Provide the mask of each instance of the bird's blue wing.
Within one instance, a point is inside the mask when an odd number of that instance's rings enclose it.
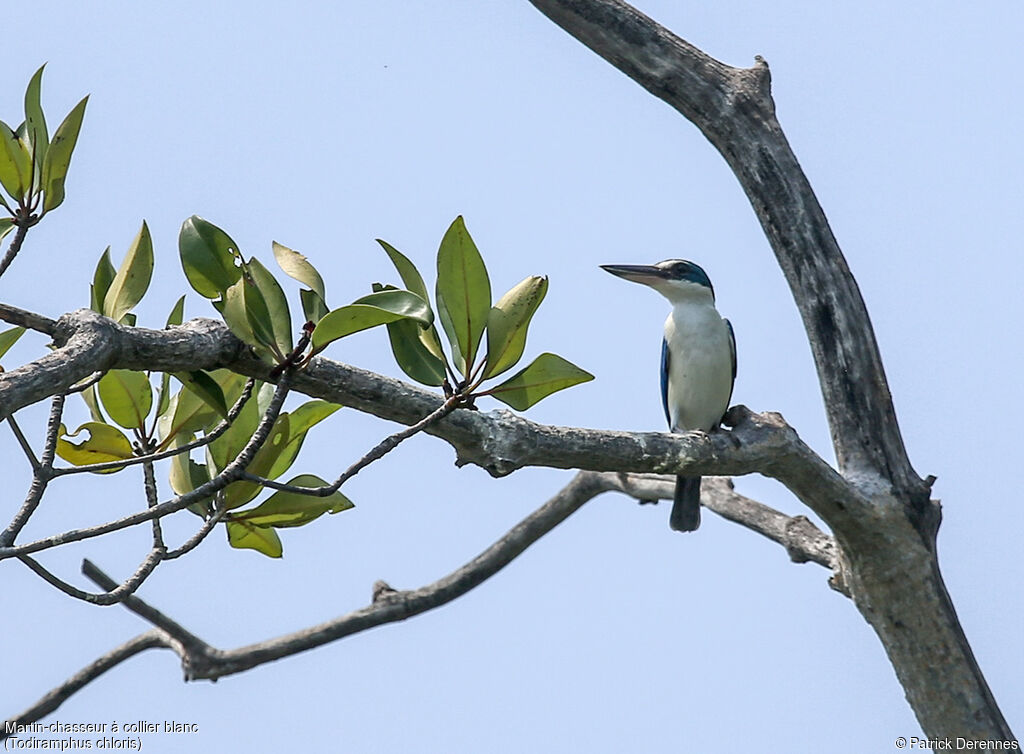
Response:
[[[723,320],[727,326],[729,335],[733,385],[730,386],[730,395],[727,404],[731,403],[732,389],[734,385],[737,372],[737,358],[735,337],[733,327],[728,319]]]
[[[668,389],[669,367],[669,352],[667,340],[663,338],[661,358],[661,364],[660,381],[662,401],[667,423],[671,427],[671,420],[668,407],[668,397],[667,393]]]
[[[729,334],[731,355],[732,377],[734,381],[737,375],[737,361],[736,344],[733,326],[728,319],[724,319],[724,321],[727,326]]]

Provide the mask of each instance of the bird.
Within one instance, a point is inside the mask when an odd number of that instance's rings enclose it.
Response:
[[[646,285],[664,296],[673,307],[665,323],[661,354],[661,398],[670,431],[677,433],[696,431],[708,432],[718,428],[730,404],[736,375],[736,351],[734,331],[730,322],[717,312],[712,283],[703,268],[690,260],[668,259],[652,265],[634,265],[618,264],[601,265],[602,269],[625,280]],[[700,523],[700,496],[701,476],[680,476],[676,480],[670,528],[680,532],[696,531]]]

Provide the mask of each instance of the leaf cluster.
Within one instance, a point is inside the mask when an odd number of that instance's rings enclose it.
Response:
[[[21,124],[14,128],[0,120],[0,184],[7,197],[0,193],[0,204],[9,212],[9,217],[0,218],[0,239],[16,226],[28,227],[38,222],[41,217],[64,202],[65,184],[72,156],[83,120],[88,97],[83,98],[69,113],[50,138],[40,99],[44,65],[38,69],[29,82],[24,99],[25,116]]]
[[[479,396],[490,395],[518,410],[525,410],[552,393],[594,379],[592,375],[556,354],[543,353],[511,377],[492,387],[480,391],[481,384],[506,372],[518,364],[524,354],[528,329],[534,315],[547,293],[548,279],[540,276],[527,277],[492,304],[490,281],[484,261],[461,216],[452,222],[441,240],[436,259],[437,274],[434,299],[438,316],[449,346],[450,357],[444,352],[436,325],[405,320],[387,324],[392,349],[398,365],[412,379],[429,386],[443,386],[447,395],[463,394],[469,402]],[[410,259],[384,240],[377,240],[395,267],[405,287],[426,302],[430,300],[424,279]],[[384,293],[392,288],[378,285],[377,289]]]

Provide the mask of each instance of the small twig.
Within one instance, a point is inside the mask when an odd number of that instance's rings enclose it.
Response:
[[[11,242],[6,253],[0,262],[0,276],[2,276],[18,254],[21,248],[29,228],[35,224],[27,215],[19,210],[15,215],[15,223],[16,230]]]
[[[418,422],[403,429],[387,437],[354,463],[331,484],[319,487],[301,487],[278,482],[247,472],[242,473],[241,478],[275,490],[317,497],[326,497],[337,491],[345,482],[367,466],[381,458],[398,446],[401,442],[420,432],[458,408],[465,398],[460,395],[455,395],[450,397],[439,407]]]
[[[155,508],[159,503],[157,486],[154,471],[153,463],[150,461],[143,464],[144,486],[147,503],[147,506],[151,509]],[[160,517],[152,518],[153,545],[154,550],[165,551],[166,548],[164,544]]]
[[[175,621],[134,594],[129,594],[122,601],[124,607],[158,628],[190,651],[204,651],[210,648],[206,642],[190,632]],[[101,588],[110,592],[118,588],[117,582],[89,560],[84,559],[81,568],[83,574]]]
[[[7,421],[32,467],[35,474],[41,469],[40,461],[35,455],[25,436],[16,421],[13,415],[8,417]]]
[[[105,371],[99,371],[94,374],[84,381],[79,384],[74,386],[66,391],[64,395],[70,395],[80,393],[90,388],[101,380],[106,373]]]
[[[0,549],[10,547],[37,508],[49,482],[53,475],[53,463],[65,400],[64,395],[56,395],[52,401],[47,426],[42,455],[33,471],[33,480],[25,500],[7,528],[0,535]]]
[[[67,595],[98,606],[109,606],[123,601],[137,590],[163,559],[164,549],[154,547],[143,561],[135,573],[122,583],[103,593],[93,593],[78,589],[55,575],[29,556],[19,556],[19,560],[47,582]]]
[[[6,304],[0,303],[0,320],[54,337],[57,333],[57,321],[35,313]]]
[[[178,558],[192,550],[202,542],[229,511],[226,507],[219,507],[210,517],[205,520],[203,524],[197,532],[178,548],[168,551],[164,557],[164,560],[170,560]]]

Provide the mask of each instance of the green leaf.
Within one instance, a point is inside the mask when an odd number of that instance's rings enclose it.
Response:
[[[56,446],[56,452],[62,459],[77,466],[127,459],[133,456],[132,445],[126,436],[119,430],[111,425],[99,422],[87,422],[79,427],[74,433],[68,434],[64,424],[60,424]],[[73,443],[66,439],[76,437],[84,431],[88,431],[89,437],[80,443]],[[121,469],[114,469],[95,473],[112,473]]]
[[[147,225],[144,220],[139,232],[134,239],[103,300],[103,314],[115,321],[119,321],[140,302],[149,286],[153,269],[153,250],[151,236]]]
[[[314,291],[305,289],[301,289],[299,293],[303,312],[306,321],[316,324],[327,314],[329,310],[324,300]]]
[[[0,241],[14,228],[14,221],[12,217],[4,217],[0,219]]]
[[[161,377],[161,384],[158,403],[157,416],[161,416],[168,410],[170,402],[170,392],[169,387],[170,373],[164,372]],[[169,329],[173,326],[179,326],[183,323],[185,295],[183,295],[177,301],[167,319],[165,329]]]
[[[551,353],[544,353],[539,356],[529,365],[501,384],[482,393],[490,395],[517,410],[525,410],[554,392],[594,379],[593,375],[583,370],[561,357]]]
[[[339,492],[335,492],[326,497],[318,497],[285,491],[277,491],[254,509],[235,513],[231,520],[244,521],[255,526],[281,528],[295,527],[307,524],[326,513],[338,513],[355,507],[348,497]],[[328,485],[324,480],[314,475],[304,474],[291,479],[287,484],[298,487],[319,487]]]
[[[262,475],[275,480],[290,468],[301,448],[307,433],[311,428],[331,415],[343,406],[318,399],[314,399],[304,403],[288,414],[289,424],[289,435],[284,446],[268,473]]]
[[[152,389],[147,375],[141,372],[117,369],[108,371],[99,381],[97,386],[100,399],[110,418],[119,425],[127,429],[142,429],[146,418],[152,407]]]
[[[42,167],[42,185],[45,192],[44,211],[50,211],[60,205],[65,197],[65,182],[71,159],[78,137],[88,100],[86,95],[71,111],[58,128],[48,149]]]
[[[256,282],[248,271],[244,271],[242,277],[237,285],[240,285],[246,322],[260,350],[273,353],[277,347],[273,323],[270,312],[262,292]],[[283,355],[277,353],[278,359]]]
[[[197,216],[192,216],[184,222],[179,234],[179,254],[185,274],[191,286],[201,295],[210,299],[221,297],[243,275],[240,266],[241,257],[236,243],[220,228]]]
[[[45,119],[40,100],[41,86],[41,80],[45,64],[36,71],[31,79],[26,91],[25,98],[26,129],[36,171],[41,171],[49,144],[48,134]],[[34,188],[39,191],[42,187],[38,182]]]
[[[103,314],[103,302],[110,287],[117,273],[110,259],[110,247],[108,246],[98,261],[94,274],[93,282],[90,288],[90,308],[99,313]]]
[[[268,478],[272,468],[284,449],[290,433],[290,422],[287,414],[282,414],[277,419],[266,441],[259,449],[246,470],[255,475]],[[261,486],[258,482],[238,481],[230,484],[224,489],[224,504],[229,510],[241,506],[253,499],[260,492]],[[230,457],[227,462],[233,461],[235,457]],[[248,438],[244,438],[247,443]]]
[[[431,333],[412,320],[400,320],[386,324],[394,357],[399,366],[406,375],[421,384],[435,387],[442,385],[445,378],[445,362],[429,349],[424,341],[424,336],[430,337]]]
[[[227,418],[228,408],[223,392],[219,384],[205,372],[200,370],[185,372],[177,372],[173,374],[187,389],[196,395],[215,411],[222,418]]]
[[[257,259],[253,258],[246,264],[246,268],[259,292],[259,297],[266,309],[272,339],[265,344],[282,359],[292,350],[292,329],[290,313],[286,297],[282,289],[273,276]],[[256,311],[260,321],[260,330],[264,325],[262,308],[249,309],[249,312]],[[257,325],[250,320],[254,333],[258,334]],[[250,289],[246,288],[246,298],[248,307]]]
[[[28,189],[31,171],[31,160],[29,151],[17,137],[16,133],[8,126],[0,120],[0,182],[12,198],[20,202],[23,198]]]
[[[175,304],[168,317],[165,325],[165,329],[169,329],[174,326],[180,326],[183,322],[185,297],[183,294]]]
[[[422,383],[434,386],[442,384],[444,377],[445,356],[434,323],[427,329],[418,328],[418,336],[428,355],[422,355],[422,350],[413,344],[405,345],[405,334],[413,329],[407,325],[397,323],[388,327],[393,349],[397,361],[408,376]],[[377,239],[395,266],[406,289],[420,296],[429,304],[427,288],[417,268],[407,257],[385,241]],[[438,361],[440,365],[440,381],[435,381]],[[401,357],[395,345],[396,338],[403,344],[397,347],[403,352]]]
[[[25,332],[25,328],[20,326],[8,329],[0,333],[0,358],[4,355]]]
[[[207,431],[219,422],[218,414],[200,397],[185,387],[172,399],[167,412],[161,416],[158,426],[161,442],[159,449],[165,449],[179,434],[193,434],[199,431]],[[240,395],[246,379],[225,369],[212,371],[211,376],[221,387],[227,403],[234,403]],[[255,428],[255,422],[251,425],[250,434]]]
[[[283,556],[283,546],[274,528],[257,527],[244,521],[225,521],[229,544],[233,547],[240,549],[253,549],[270,557],[279,558]]]
[[[335,340],[372,327],[402,319],[409,319],[427,325],[431,323],[432,313],[424,300],[410,291],[386,290],[364,296],[348,306],[341,307],[330,312],[318,323],[312,337],[314,349],[319,350]]]
[[[321,276],[305,256],[296,251],[273,241],[272,246],[274,255],[278,264],[284,272],[294,279],[302,283],[320,296],[321,300],[326,300],[325,288]]]
[[[487,363],[483,373],[484,378],[495,376],[514,366],[521,359],[525,346],[528,326],[533,316],[546,294],[548,287],[547,277],[531,276],[521,282],[506,293],[489,312],[487,327]]]
[[[214,473],[218,473],[234,460],[255,432],[261,416],[256,400],[250,399],[230,427],[220,436],[207,446],[207,456]]]
[[[221,314],[230,331],[242,341],[261,352],[265,350],[253,332],[246,309],[245,294],[245,277],[241,277],[226,290],[221,301],[214,301],[213,305]]]
[[[442,240],[437,257],[437,272],[436,295],[438,314],[452,347],[456,364],[465,376],[469,377],[486,324],[491,304],[490,283],[483,260],[460,215],[451,225]]]
[[[413,263],[404,255],[388,243],[380,239],[376,239],[392,261],[406,289],[418,295],[425,301],[429,301],[428,292],[422,277]]]

